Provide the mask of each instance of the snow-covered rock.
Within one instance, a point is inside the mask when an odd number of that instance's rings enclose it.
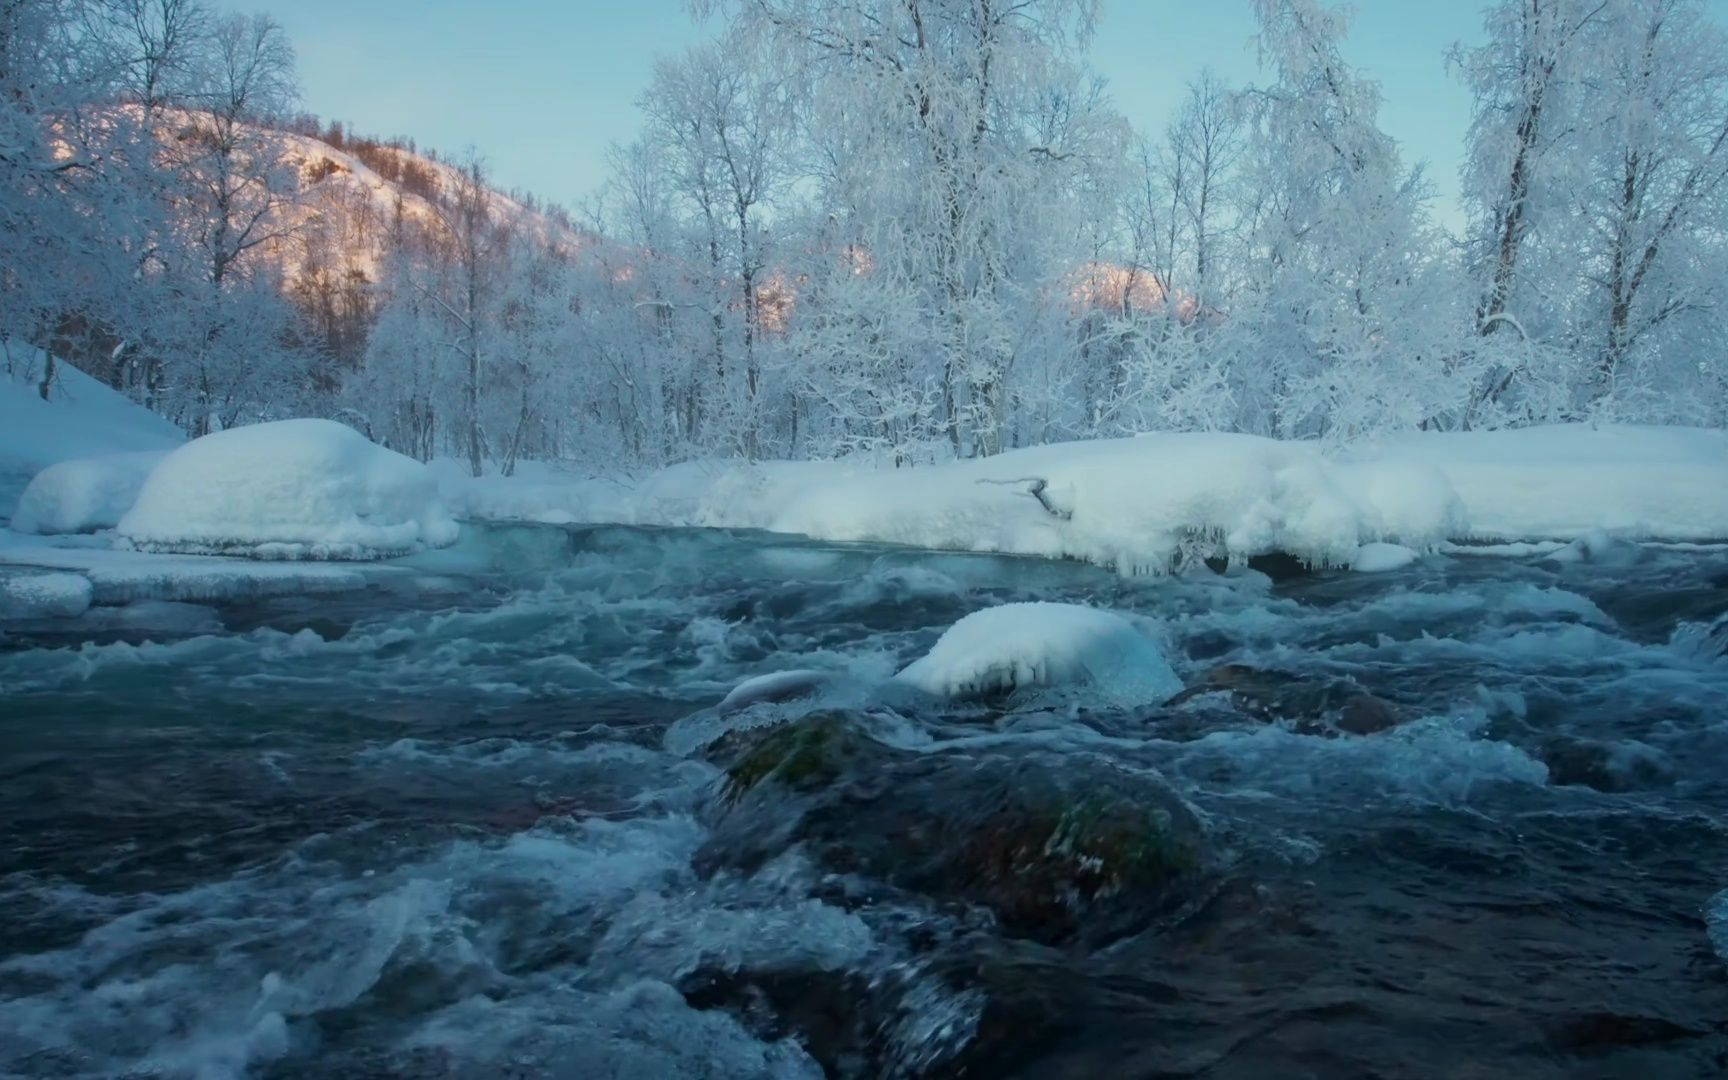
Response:
[[[243,555],[267,559],[365,559],[389,557],[453,543],[459,530],[439,497],[432,473],[418,462],[374,444],[347,426],[326,420],[300,419],[237,428],[202,437],[173,452],[153,470],[132,508],[118,524],[122,545],[145,551]]]
[[[1349,567],[1357,572],[1370,573],[1386,572],[1400,569],[1413,563],[1419,556],[1417,552],[1405,546],[1380,542],[1361,545]]]
[[[722,713],[733,712],[766,703],[779,703],[810,696],[831,683],[834,677],[832,672],[807,669],[793,669],[748,678],[732,689],[715,708]]]
[[[895,678],[935,696],[964,699],[1012,690],[1042,687],[1085,686],[1107,702],[1125,707],[1162,702],[1182,690],[1182,683],[1156,645],[1125,617],[1115,612],[1077,605],[1037,602],[1008,604],[979,611],[960,619],[941,636],[930,652],[901,671]]]
[[[114,527],[135,502],[147,478],[168,454],[167,450],[134,452],[75,459],[52,464],[38,473],[20,495],[10,526],[18,532],[45,534],[81,533]]]

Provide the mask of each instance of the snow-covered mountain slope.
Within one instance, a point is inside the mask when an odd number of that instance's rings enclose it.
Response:
[[[0,369],[0,519],[10,519],[20,493],[39,470],[61,461],[98,455],[171,449],[185,440],[184,433],[164,418],[136,404],[68,364],[57,365],[51,400],[43,401],[36,386],[43,366],[40,352],[12,344],[10,370]]]
[[[427,224],[437,216],[433,198],[456,191],[462,180],[460,168],[432,156],[369,140],[355,140],[355,153],[314,136],[287,131],[264,133],[278,145],[282,162],[293,170],[300,184],[299,201],[285,210],[291,225],[284,240],[271,246],[271,253],[282,262],[290,283],[314,260],[334,261],[343,274],[357,273],[369,281],[378,281],[379,263],[398,218]],[[519,233],[575,248],[592,242],[595,238],[571,225],[561,214],[530,206],[496,189],[490,189],[491,208],[498,219]],[[363,155],[396,175],[388,178],[363,159]]]

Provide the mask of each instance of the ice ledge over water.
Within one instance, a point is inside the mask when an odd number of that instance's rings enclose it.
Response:
[[[825,539],[890,542],[928,548],[1080,558],[1130,572],[1166,573],[1202,556],[1235,559],[1281,551],[1320,566],[1374,565],[1392,543],[1422,553],[1456,540],[1567,541],[1600,532],[1625,540],[1728,540],[1728,432],[1691,428],[1561,425],[1502,432],[1413,434],[1324,451],[1316,444],[1228,434],[1157,434],[1026,448],[988,459],[900,469],[835,462],[686,463],[631,482],[569,477],[544,469],[527,478],[474,480],[442,474],[446,496],[462,515],[480,519],[762,528]]]

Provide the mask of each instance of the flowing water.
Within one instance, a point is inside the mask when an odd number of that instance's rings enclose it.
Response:
[[[1689,1077],[1728,1074],[1728,664],[1708,625],[1728,607],[1728,558],[1719,552],[1621,548],[1587,563],[1435,557],[1392,575],[1321,574],[1275,584],[1259,572],[1127,580],[1087,566],[703,531],[525,527],[475,530],[432,566],[461,587],[198,607],[155,603],[72,629],[38,626],[0,639],[0,1074],[21,1076],[632,1077],[876,1076]],[[960,706],[910,699],[882,683],[969,611],[1028,598],[1083,603],[1146,616],[1184,680],[1233,664],[1220,692],[1122,710],[1074,688]],[[1176,801],[1196,847],[1179,889],[1127,887],[984,902],[951,881],[972,849],[938,828],[963,800],[982,834],[996,826],[975,801],[984,775],[998,808],[1028,792],[1149,791]],[[818,711],[869,733],[823,783],[742,786],[714,747]],[[714,705],[743,678],[791,668],[835,673],[818,696],[723,715]],[[1339,732],[1340,702],[1371,695],[1379,732]]]

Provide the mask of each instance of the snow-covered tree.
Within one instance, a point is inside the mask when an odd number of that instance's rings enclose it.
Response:
[[[1101,116],[1072,57],[1091,34],[1097,4],[1082,0],[739,0],[729,4],[742,33],[771,40],[789,68],[814,141],[822,203],[840,231],[823,266],[828,296],[853,287],[902,301],[896,336],[912,352],[885,365],[910,384],[884,396],[897,412],[935,388],[939,409],[931,436],[947,440],[955,454],[995,453],[1011,438],[1012,385],[1028,313],[1041,312],[1076,243],[1066,205],[1113,119]],[[874,319],[856,322],[865,355],[880,349]]]
[[[754,455],[761,449],[765,316],[762,293],[774,256],[766,221],[773,201],[790,177],[793,112],[770,59],[751,54],[761,44],[737,36],[720,44],[701,46],[657,65],[653,82],[642,103],[651,121],[646,139],[659,152],[671,196],[683,210],[685,255],[692,270],[702,268],[701,292],[711,314],[710,378],[697,381],[704,391],[693,398],[692,428],[706,427],[696,436],[711,445]]]
[[[1699,0],[1508,0],[1488,11],[1486,45],[1455,57],[1477,100],[1464,191],[1470,213],[1470,268],[1480,294],[1478,319],[1483,334],[1512,339],[1491,350],[1492,370],[1478,397],[1511,418],[1570,418],[1586,409],[1641,419],[1704,418],[1715,398],[1695,391],[1715,385],[1697,365],[1697,344],[1723,325],[1722,257],[1728,213],[1728,40]]]
[[[1427,210],[1427,192],[1420,171],[1403,165],[1395,142],[1378,127],[1379,87],[1350,68],[1339,53],[1347,16],[1310,0],[1256,0],[1262,58],[1276,79],[1245,96],[1251,122],[1245,180],[1247,247],[1242,256],[1246,287],[1231,308],[1227,328],[1239,355],[1237,379],[1248,428],[1281,435],[1345,437],[1378,427],[1410,427],[1442,421],[1461,406],[1460,382],[1450,370],[1458,339],[1458,307]]]

